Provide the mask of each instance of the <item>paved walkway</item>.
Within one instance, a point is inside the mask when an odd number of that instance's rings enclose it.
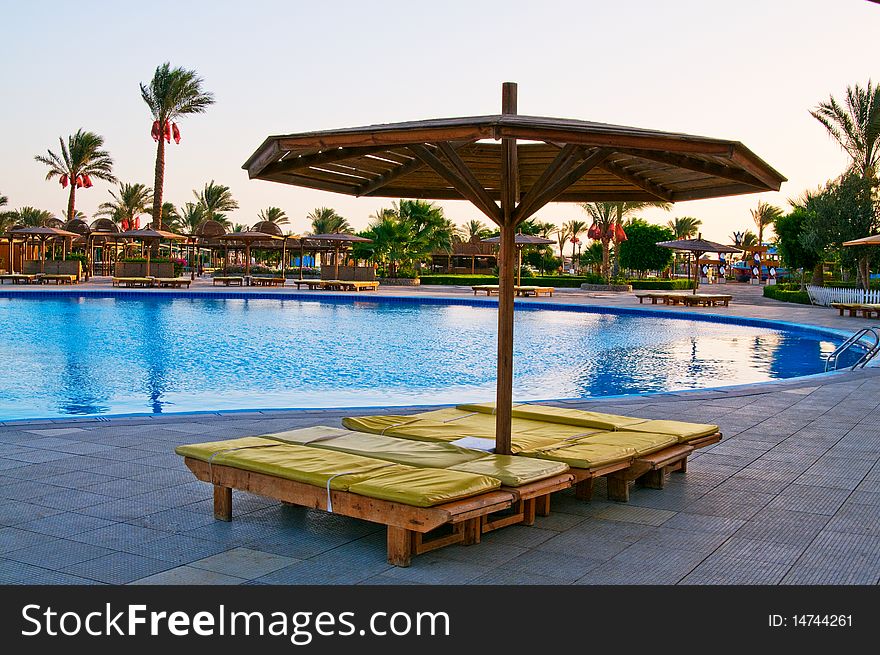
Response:
[[[696,454],[686,475],[673,475],[665,490],[634,489],[630,504],[606,503],[601,483],[592,502],[580,502],[568,493],[554,497],[553,512],[531,527],[513,526],[486,535],[479,546],[446,548],[415,558],[410,569],[394,568],[385,563],[384,529],[365,522],[284,505],[247,494],[234,494],[235,520],[229,524],[213,520],[210,486],[196,481],[172,450],[176,445],[321,424],[340,426],[341,417],[357,411],[326,410],[19,422],[0,425],[0,535],[0,583],[42,584],[151,583],[208,584],[330,584],[334,583],[511,584],[878,584],[880,571],[880,368],[787,382],[711,391],[565,403],[649,418],[669,417],[720,424],[725,440]],[[755,288],[727,285],[738,296],[728,312],[851,329],[865,321],[838,317],[834,311],[765,301]],[[575,302],[634,305],[633,296],[561,291],[556,299]],[[465,296],[469,289],[448,288],[429,292]],[[413,293],[389,288],[379,293]]]

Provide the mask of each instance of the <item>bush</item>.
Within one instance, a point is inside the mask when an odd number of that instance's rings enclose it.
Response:
[[[806,291],[799,289],[797,285],[778,285],[768,285],[763,288],[763,296],[772,299],[784,302],[788,302],[808,305],[812,304],[810,300],[809,295]]]

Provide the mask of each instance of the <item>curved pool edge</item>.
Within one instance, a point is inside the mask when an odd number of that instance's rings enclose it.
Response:
[[[0,299],[81,298],[112,299],[116,298],[273,300],[313,301],[340,304],[355,301],[366,303],[447,305],[482,307],[497,307],[497,299],[483,298],[402,295],[398,296],[367,296],[351,293],[218,291],[201,291],[112,290],[59,289],[55,290],[0,290]],[[845,339],[852,332],[829,327],[788,321],[682,310],[674,311],[644,307],[626,307],[517,299],[514,308],[532,311],[544,309],[585,313],[657,317],[782,330]],[[452,406],[456,403],[423,404],[413,405],[381,405],[338,407],[293,407],[225,409],[151,413],[147,412],[19,419],[0,419],[0,425],[46,424],[96,422],[135,418],[181,418],[186,416],[260,414],[292,412],[358,412],[394,409],[402,411]],[[752,389],[759,394],[763,388],[789,384],[795,386],[811,380],[848,374],[848,369],[745,384],[723,385],[693,389],[683,389],[600,396],[533,399],[522,403],[584,403],[619,402],[627,399],[725,392],[729,393],[737,389]],[[872,362],[870,368],[880,368],[880,363]]]

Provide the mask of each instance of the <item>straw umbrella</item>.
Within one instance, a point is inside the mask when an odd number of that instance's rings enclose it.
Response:
[[[634,201],[675,202],[778,190],[785,178],[739,142],[577,120],[517,115],[517,84],[505,83],[502,88],[502,114],[416,121],[273,136],[267,138],[243,165],[251,179],[259,179],[354,196],[469,201],[500,227],[498,327],[498,367],[496,393],[496,452],[509,455],[512,415],[515,236],[518,225],[551,202]]]
[[[865,246],[880,245],[880,234],[878,234],[844,242],[842,245],[846,247],[852,247]],[[866,281],[867,287],[865,291],[866,296],[870,289],[870,267],[867,272],[867,279]]]
[[[116,236],[119,238],[130,238],[139,240],[146,245],[156,241],[157,245],[161,240],[174,241],[185,241],[187,237],[177,233],[149,228],[130,230],[121,232]],[[150,277],[150,270],[151,248],[146,248],[146,276]]]
[[[312,241],[325,242],[334,248],[334,264],[335,266],[334,279],[338,279],[339,271],[339,253],[341,249],[347,249],[354,243],[369,243],[373,240],[366,238],[357,236],[352,234],[340,233],[330,233],[328,234],[308,235],[303,238]]]
[[[522,250],[529,245],[544,245],[555,244],[554,240],[532,235],[526,235],[519,232],[515,235],[515,244],[517,252],[517,285],[521,285],[522,254]],[[501,236],[496,236],[483,239],[481,241],[487,243],[499,244],[501,240]]]
[[[41,258],[41,263],[40,270],[43,274],[45,266],[45,246],[47,240],[56,238],[73,239],[79,237],[79,234],[58,228],[48,227],[23,227],[11,229],[9,233],[11,243],[13,236],[20,236],[26,238],[31,237],[35,238],[40,242]]]
[[[694,278],[693,293],[696,294],[699,283],[699,260],[702,255],[709,252],[723,254],[740,252],[741,249],[706,240],[699,234],[696,239],[685,239],[672,241],[660,242],[656,244],[661,247],[690,252],[693,253],[695,262],[694,268],[695,274]]]
[[[234,232],[216,237],[216,239],[227,243],[239,241],[243,243],[245,250],[245,278],[250,279],[250,252],[252,244],[256,242],[261,242],[283,240],[283,237],[263,232],[247,231],[243,232]]]

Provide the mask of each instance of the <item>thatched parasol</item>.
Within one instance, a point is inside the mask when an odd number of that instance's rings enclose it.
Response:
[[[695,264],[694,269],[695,273],[694,278],[693,292],[695,295],[699,284],[699,259],[705,253],[709,252],[723,254],[740,252],[742,249],[702,239],[700,233],[696,239],[685,239],[672,241],[660,242],[656,244],[661,247],[690,252],[694,255]]]
[[[556,242],[553,240],[538,236],[522,234],[520,231],[515,235],[515,244],[518,258],[517,267],[517,285],[521,285],[522,251],[525,246],[532,245],[548,245]],[[501,240],[501,236],[496,236],[483,239],[481,241],[487,243],[499,244]]]
[[[177,233],[149,228],[144,228],[140,229],[132,230],[121,232],[117,235],[120,238],[130,238],[141,241],[145,244],[155,242],[158,244],[161,240],[174,241],[185,241],[187,237]],[[151,248],[146,248],[146,276],[149,277],[150,273]]]
[[[576,120],[517,115],[517,85],[505,82],[502,91],[502,114],[428,120],[273,136],[268,137],[243,165],[250,177],[355,196],[468,200],[500,227],[496,452],[510,454],[512,406],[515,238],[517,226],[550,202],[629,201],[682,201],[778,190],[785,178],[739,142]]]
[[[36,238],[40,242],[41,250],[41,262],[40,271],[44,273],[45,265],[45,246],[47,240],[56,238],[73,239],[79,236],[77,233],[53,227],[34,226],[32,227],[24,227],[14,228],[9,231],[10,249],[10,255],[12,239],[16,236]]]
[[[282,240],[283,237],[263,232],[247,231],[242,232],[236,232],[230,233],[216,237],[216,239],[228,243],[238,241],[243,243],[245,250],[245,277],[250,277],[250,250],[253,243],[263,241]]]
[[[335,266],[334,279],[338,279],[339,271],[339,253],[341,249],[348,248],[354,243],[369,243],[373,240],[346,233],[326,233],[328,234],[306,235],[302,238],[309,241],[325,242],[334,248],[334,264]]]

